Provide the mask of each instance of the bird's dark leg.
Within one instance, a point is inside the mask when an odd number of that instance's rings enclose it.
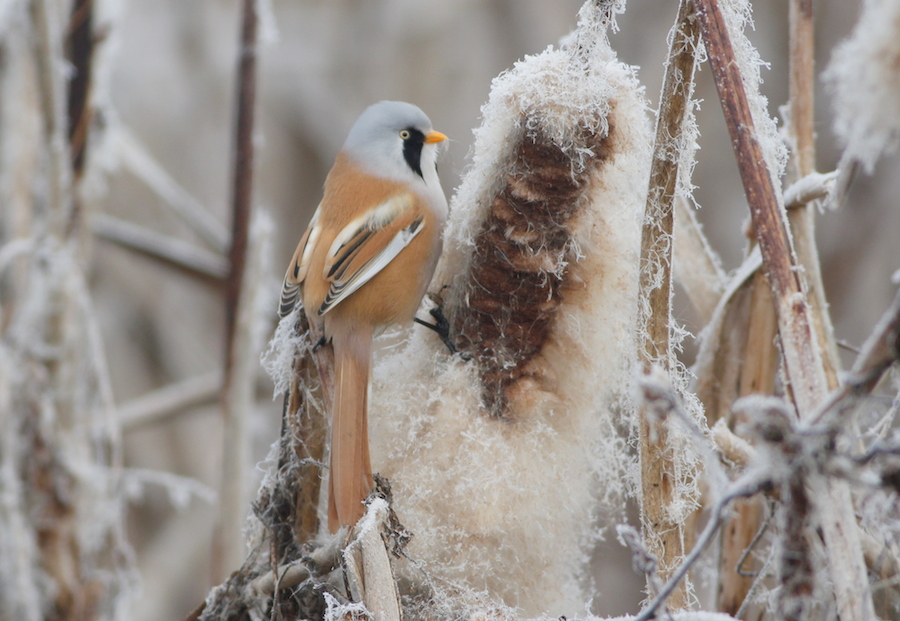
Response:
[[[452,354],[460,353],[450,338],[450,325],[442,310],[442,306],[438,305],[430,309],[429,312],[434,319],[434,323],[427,322],[415,317],[414,321],[434,331],[439,337]]]

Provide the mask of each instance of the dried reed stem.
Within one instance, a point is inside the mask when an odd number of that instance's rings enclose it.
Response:
[[[817,339],[814,334],[784,215],[770,172],[767,168],[751,114],[738,63],[735,59],[728,32],[716,0],[695,0],[702,25],[704,40],[736,156],[756,235],[775,302],[787,373],[792,388],[793,398],[799,412],[812,412],[825,393],[826,386]]]
[[[255,0],[243,0],[241,36],[237,82],[238,88],[236,107],[236,119],[232,157],[232,234],[229,255],[230,270],[226,288],[225,302],[226,356],[226,385],[229,380],[229,370],[233,362],[231,349],[234,340],[246,259],[251,207],[254,147],[252,139],[256,88],[256,43],[257,17]]]
[[[814,35],[813,0],[790,0],[789,18],[790,30],[790,81],[789,85],[790,107],[790,125],[795,144],[794,153],[797,178],[801,178],[815,171],[814,98]]]
[[[815,173],[814,94],[814,35],[813,0],[791,0],[789,13],[790,23],[790,128],[794,150],[794,168],[797,180]],[[838,383],[839,360],[830,317],[828,313],[814,233],[814,210],[804,204],[788,212],[788,218],[799,265],[803,266],[805,274],[810,316],[822,355],[825,374],[829,390],[835,388]]]
[[[66,140],[66,127],[64,86],[59,78],[62,74],[61,62],[63,62],[62,43],[62,28],[57,18],[57,6],[50,0],[36,0],[31,7],[38,37],[37,46],[37,59],[43,127],[49,154],[48,197],[50,232],[63,239],[71,205],[71,171]]]
[[[751,281],[749,295],[749,314],[745,330],[739,334],[746,335],[739,356],[740,372],[735,390],[737,398],[753,394],[773,395],[778,366],[778,353],[775,341],[777,325],[771,291],[764,274],[757,270]],[[754,582],[753,577],[741,574],[737,568],[738,563],[753,540],[760,527],[762,516],[762,506],[759,498],[749,498],[735,501],[733,518],[723,531],[721,557],[719,570],[720,588],[718,595],[718,609],[733,615],[741,607]]]
[[[226,282],[225,303],[225,353],[223,397],[222,401],[224,429],[220,494],[220,510],[218,527],[214,536],[211,569],[214,581],[218,582],[244,559],[241,527],[245,518],[247,485],[246,478],[250,463],[250,441],[248,419],[252,402],[253,375],[244,361],[250,353],[251,310],[246,302],[250,296],[244,290],[250,217],[253,170],[253,123],[256,85],[256,63],[257,11],[256,0],[245,0],[242,4],[242,22],[237,82],[238,86],[232,168],[232,238],[229,256],[230,271]]]
[[[647,621],[659,617],[657,610],[673,595],[692,565],[696,562],[722,526],[726,518],[726,510],[734,499],[752,496],[760,492],[768,481],[754,472],[750,472],[730,485],[712,511],[712,515],[697,540],[691,551],[684,559],[680,566],[672,574],[660,592],[639,614],[634,617],[634,621]]]
[[[640,294],[645,314],[642,318],[644,339],[639,353],[646,373],[656,363],[668,371],[673,356],[670,344],[672,239],[674,220],[674,204],[679,171],[681,148],[679,141],[689,109],[693,85],[699,32],[691,1],[683,0],[680,5],[662,89],[641,246]],[[641,471],[641,520],[649,551],[658,559],[659,572],[664,581],[669,578],[684,555],[684,525],[670,520],[668,510],[674,499],[673,470],[666,429],[662,421],[652,420],[645,406],[640,411],[639,448]],[[679,583],[668,603],[677,610],[689,605],[685,583]]]
[[[716,85],[734,147],[757,238],[774,298],[785,367],[796,409],[803,418],[811,417],[826,396],[827,382],[819,342],[800,278],[785,220],[785,214],[763,156],[727,30],[716,0],[695,0]],[[848,486],[844,483],[811,476],[812,496],[822,527],[828,553],[839,613],[845,621],[875,618]]]
[[[89,101],[91,78],[91,64],[94,44],[93,21],[93,0],[75,0],[72,5],[70,21],[68,29],[68,59],[72,68],[68,85],[68,133],[71,151],[72,165],[76,180],[80,178],[84,169],[88,129],[91,118],[91,112],[89,108]]]
[[[194,377],[169,385],[136,398],[119,406],[117,413],[120,425],[126,430],[164,421],[188,409],[213,402],[220,395],[222,386],[222,376],[219,371]]]
[[[86,160],[88,132],[92,114],[90,106],[90,92],[94,43],[93,20],[93,0],[75,0],[72,5],[68,30],[68,59],[71,71],[68,83],[67,111],[68,121],[68,133],[73,181],[77,188],[83,174]],[[73,197],[72,209],[66,227],[69,234],[77,230],[81,222],[81,202],[76,193]]]
[[[686,199],[676,195],[675,204],[674,231],[674,274],[676,282],[682,286],[700,318],[701,325],[707,325],[712,318],[724,291],[725,277],[720,258],[711,247],[703,232],[693,210]]]
[[[4,573],[0,597],[0,618],[53,618],[89,621],[107,616],[119,607],[121,594],[130,587],[130,554],[124,541],[118,473],[120,462],[118,430],[110,416],[112,400],[108,371],[80,259],[84,246],[66,230],[73,198],[66,120],[66,75],[60,7],[57,2],[38,0],[29,3],[31,22],[12,22],[21,35],[4,37],[0,73],[6,92],[1,107],[20,108],[14,116],[4,114],[3,146],[23,161],[4,173],[4,185],[10,182],[18,213],[11,219],[17,240],[0,251],[4,262],[17,258],[20,278],[4,291],[4,322],[0,348],[0,403],[0,424],[3,428],[2,468],[3,508],[0,512]],[[17,122],[26,126],[34,119],[37,131],[8,126]]]
[[[184,241],[155,232],[138,225],[103,214],[94,214],[90,219],[90,228],[99,238],[115,244],[181,272],[190,277],[197,278],[217,286],[221,285],[229,273],[229,265],[224,257]]]
[[[229,234],[226,228],[195,198],[186,190],[180,186],[126,126],[115,125],[112,130],[116,143],[116,148],[124,166],[162,199],[172,210],[179,217],[207,244],[216,252],[227,254],[229,247]]]
[[[271,521],[272,534],[273,566],[291,560],[290,548],[298,544],[310,542],[319,531],[318,508],[329,423],[326,413],[330,411],[332,398],[331,353],[329,345],[329,351],[312,353],[309,349],[298,351],[294,359],[293,374],[283,413],[278,470],[279,478],[276,495],[281,495],[283,500],[271,502],[273,510],[281,514],[280,519]],[[300,333],[309,333],[309,323],[302,313],[295,329]]]

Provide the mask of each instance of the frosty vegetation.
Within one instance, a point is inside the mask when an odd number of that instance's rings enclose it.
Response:
[[[817,206],[843,207],[858,164],[868,170],[897,147],[900,130],[900,1],[868,0],[850,39],[836,49],[826,75],[834,95],[834,131],[847,143],[838,171],[815,171],[811,2],[791,0],[789,59],[791,83],[786,123],[775,121],[760,90],[762,59],[746,35],[752,10],[749,0],[682,0],[669,39],[659,110],[651,110],[637,69],[621,61],[609,39],[625,1],[587,0],[572,34],[537,54],[526,56],[493,80],[466,170],[453,196],[440,263],[420,317],[439,307],[446,318],[454,353],[433,332],[413,327],[384,337],[371,380],[369,421],[376,485],[359,525],[332,536],[325,533],[330,345],[314,342],[301,308],[278,324],[266,348],[265,331],[275,313],[271,241],[278,231],[266,213],[252,214],[253,127],[256,40],[275,40],[279,6],[244,1],[237,115],[251,124],[234,138],[231,232],[165,170],[116,113],[109,91],[109,65],[116,51],[116,9],[106,3],[0,2],[0,528],[0,619],[134,619],[142,566],[126,531],[126,504],[160,487],[175,508],[218,497],[211,566],[215,584],[187,619],[437,620],[595,619],[592,554],[602,540],[617,540],[631,555],[615,572],[638,572],[647,597],[625,620],[828,619],[863,621],[900,616],[900,441],[895,363],[900,355],[900,295],[873,326],[848,371],[841,371],[814,233]],[[117,403],[88,261],[98,238],[193,280],[230,291],[224,371],[174,384],[128,407]],[[167,419],[221,394],[224,409],[219,489],[168,472],[124,467],[123,427]],[[729,273],[698,223],[692,173],[702,157],[735,157],[748,209],[747,244],[740,267]],[[192,233],[187,243],[97,211],[108,182],[128,170]],[[270,449],[256,498],[249,492],[258,359],[283,406],[279,438]],[[697,71],[710,71],[735,152],[698,152]],[[693,340],[673,312],[676,284],[700,319],[702,332]],[[682,349],[699,349],[690,367]]]

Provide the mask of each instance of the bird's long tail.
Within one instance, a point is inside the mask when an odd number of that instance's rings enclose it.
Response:
[[[371,491],[373,483],[369,451],[367,420],[367,398],[373,336],[373,331],[357,328],[349,334],[333,334],[335,361],[335,394],[333,403],[329,479],[329,530],[334,533],[343,526],[355,524],[364,512],[363,502]]]

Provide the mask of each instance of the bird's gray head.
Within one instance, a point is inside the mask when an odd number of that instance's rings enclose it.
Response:
[[[379,176],[406,182],[422,181],[431,186],[432,178],[436,180],[436,144],[446,137],[433,130],[431,122],[426,114],[415,105],[397,101],[382,101],[368,107],[359,117],[351,129],[343,148],[344,152],[358,164],[370,172]]]

